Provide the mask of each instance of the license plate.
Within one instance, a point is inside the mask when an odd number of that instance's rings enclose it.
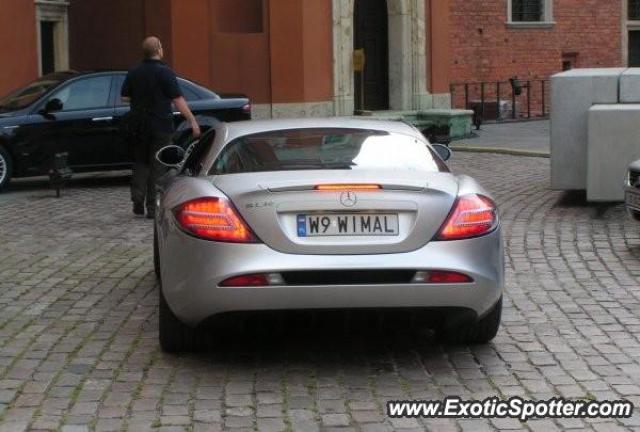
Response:
[[[635,208],[640,209],[640,195],[629,191],[627,191],[625,196],[625,200],[627,205]]]
[[[338,214],[303,214],[297,215],[297,231],[299,237],[343,236],[398,236],[399,232],[398,215],[390,213],[386,214],[376,213],[342,213]]]

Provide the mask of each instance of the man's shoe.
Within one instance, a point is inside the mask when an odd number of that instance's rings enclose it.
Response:
[[[135,203],[134,201],[133,206],[133,212],[135,215],[142,216],[144,215],[144,204],[142,203]]]

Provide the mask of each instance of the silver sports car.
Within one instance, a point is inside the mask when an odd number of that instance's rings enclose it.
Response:
[[[418,130],[401,122],[333,118],[253,121],[217,125],[186,150],[171,145],[158,152],[158,160],[173,168],[159,183],[154,242],[156,270],[161,280],[159,334],[161,346],[166,351],[193,350],[204,321],[233,312],[344,309],[410,310],[425,317],[442,340],[458,342],[487,342],[495,336],[500,322],[504,273],[503,249],[497,209],[489,194],[471,177],[452,174],[444,162],[450,154],[447,147],[430,144]]]

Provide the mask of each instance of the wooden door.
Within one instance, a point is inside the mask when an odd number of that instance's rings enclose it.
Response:
[[[389,108],[388,20],[387,4],[386,0],[356,0],[355,4],[354,25],[355,30],[354,39],[354,49],[364,49],[366,58],[364,73],[355,72],[355,106],[357,110],[385,110]],[[362,105],[362,91],[364,95],[364,105]],[[360,83],[362,78],[365,83]]]

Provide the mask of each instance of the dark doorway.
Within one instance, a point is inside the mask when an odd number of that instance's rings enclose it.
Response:
[[[55,71],[55,53],[54,32],[56,23],[51,21],[41,21],[40,24],[41,59],[42,73],[44,75]]]
[[[354,25],[355,30],[354,39],[354,49],[364,49],[366,59],[363,73],[355,72],[355,106],[357,110],[385,110],[389,108],[389,73],[388,50],[388,16],[386,0],[356,0],[355,4]]]
[[[640,67],[640,31],[629,31],[628,50],[628,67]]]

